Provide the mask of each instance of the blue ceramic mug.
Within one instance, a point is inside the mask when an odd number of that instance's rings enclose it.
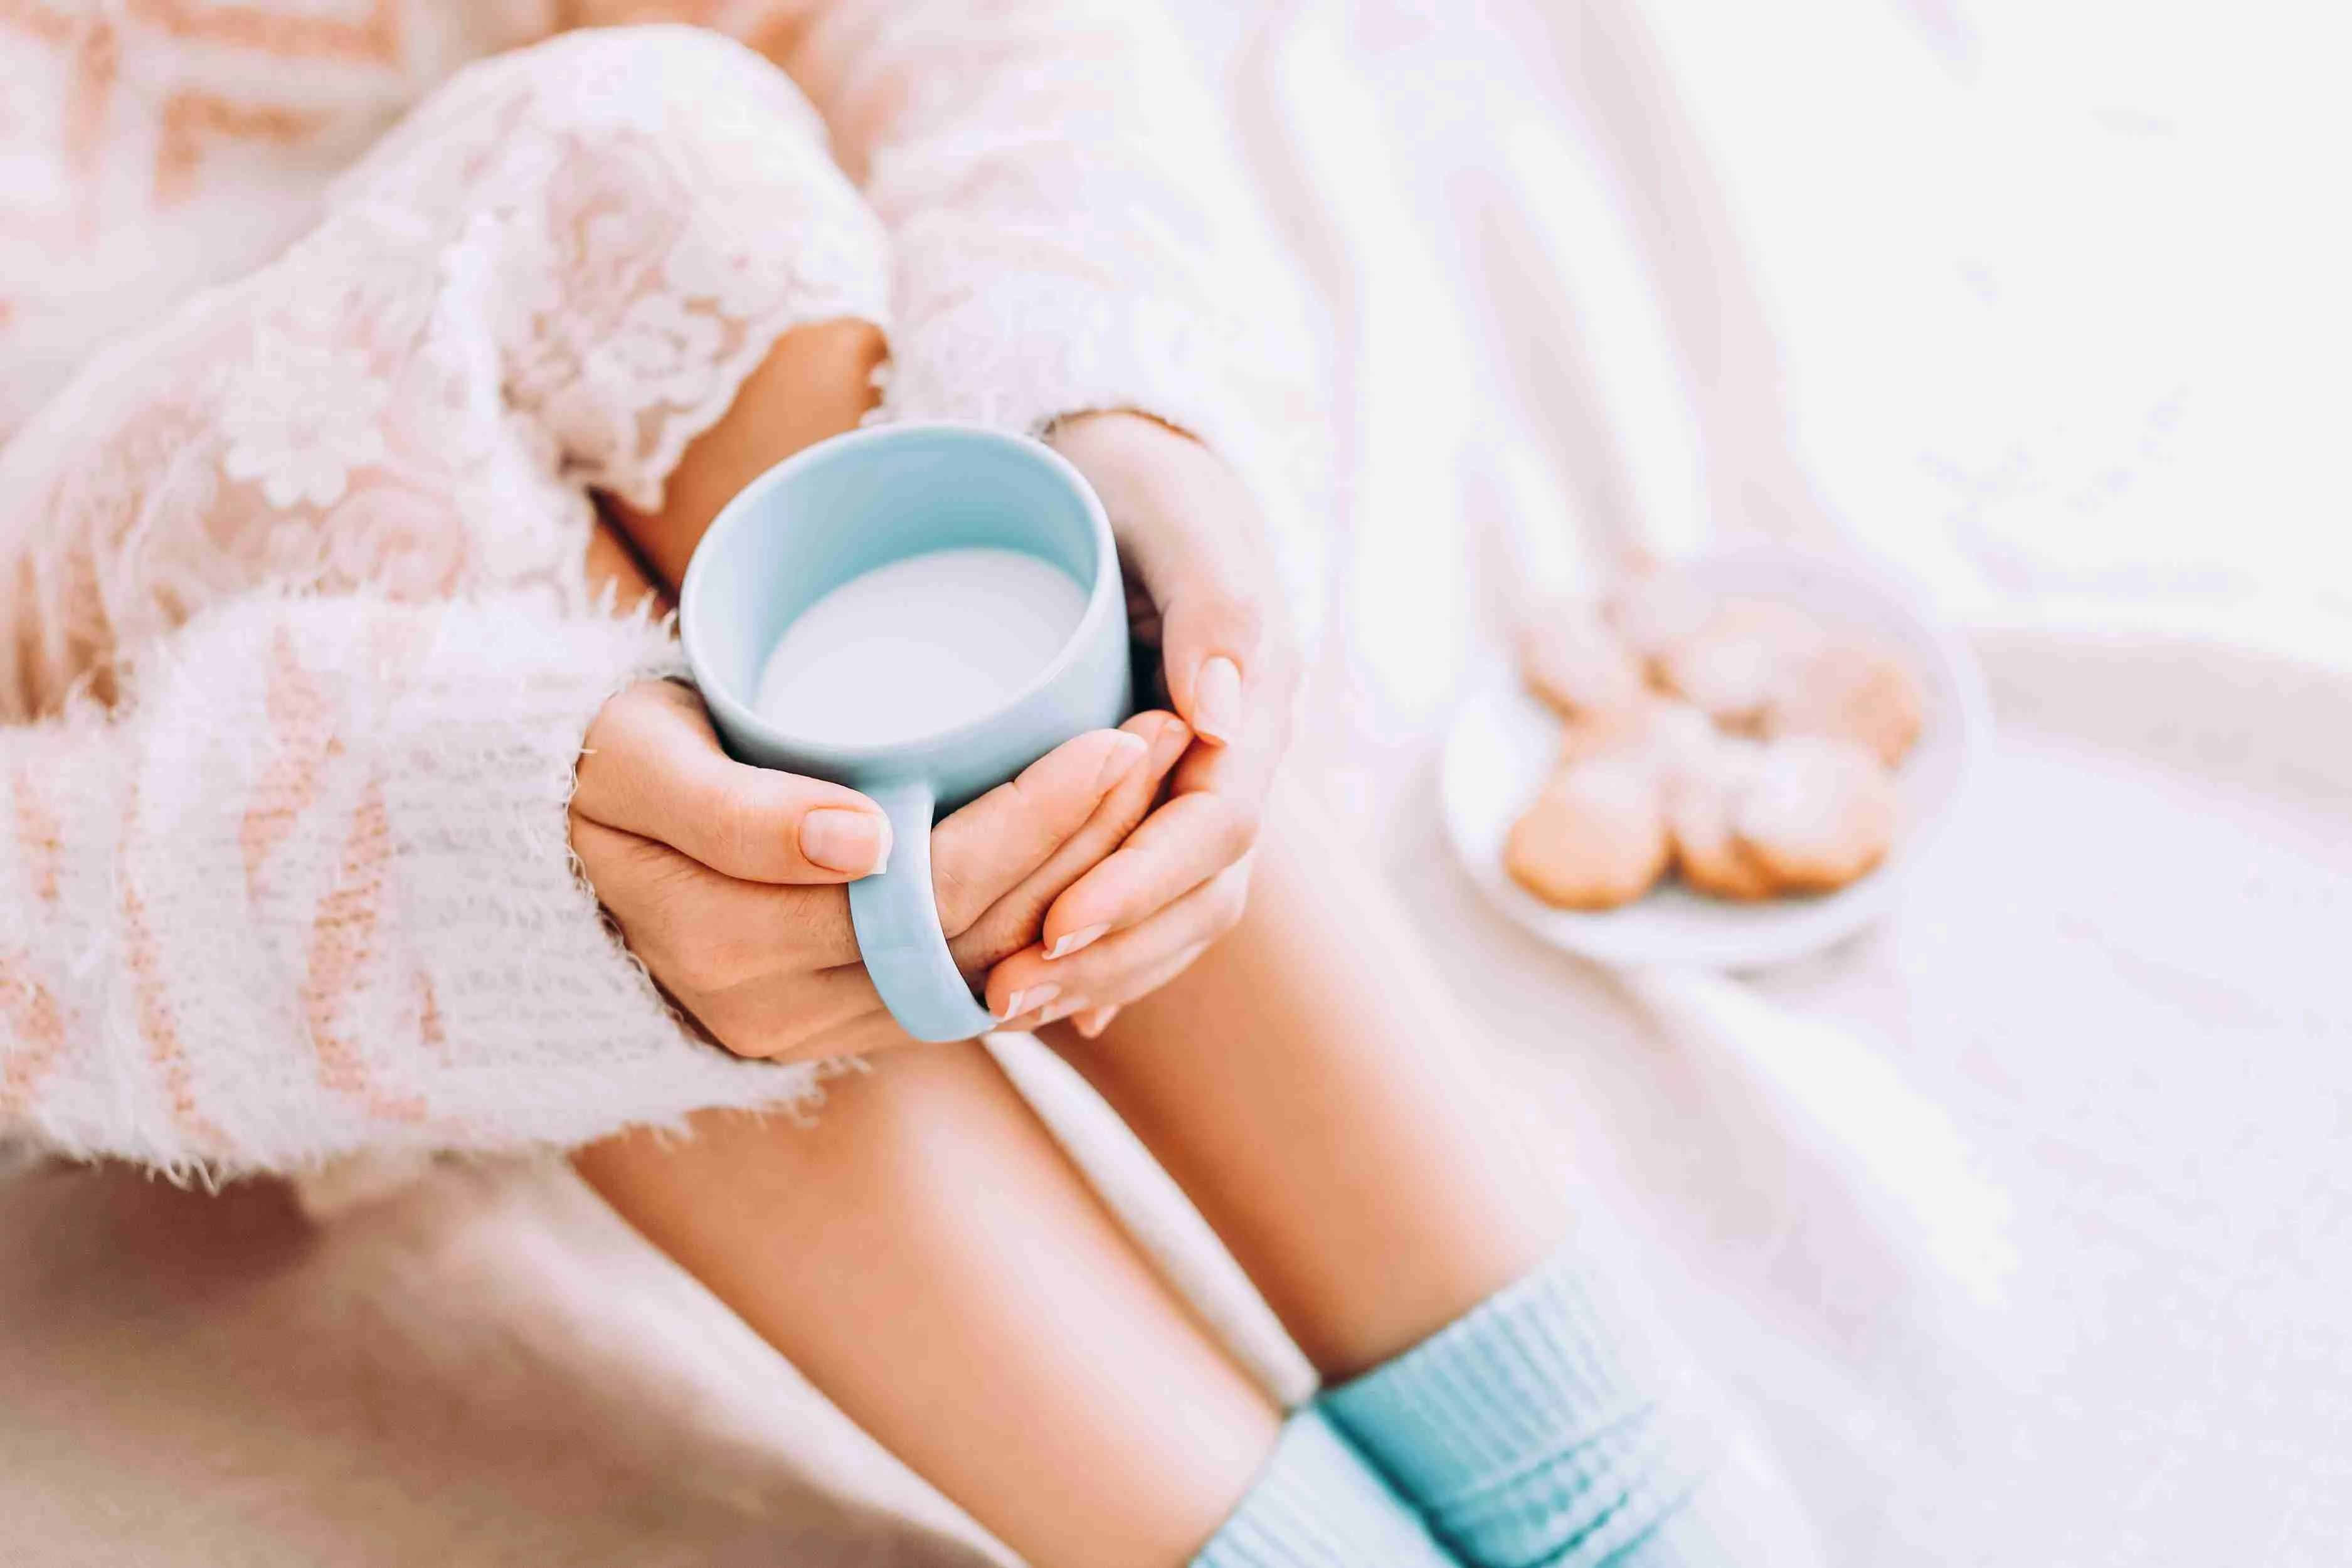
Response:
[[[1100,501],[1076,469],[1040,442],[952,423],[873,426],[815,445],[761,475],[725,507],[699,545],[680,591],[679,625],[686,655],[724,744],[740,761],[833,781],[865,792],[888,814],[895,842],[887,871],[850,883],[849,898],[861,953],[884,1001],[901,1026],[922,1040],[968,1039],[993,1025],[952,963],[933,897],[929,837],[935,818],[1007,780],[1066,740],[1127,718],[1131,700],[1127,610],[1112,536]],[[1058,654],[1034,679],[992,712],[910,742],[868,746],[835,744],[790,733],[755,712],[752,702],[768,655],[788,625],[830,591],[878,566],[933,551],[984,547],[1022,550],[1056,565],[1089,590],[1082,620]]]

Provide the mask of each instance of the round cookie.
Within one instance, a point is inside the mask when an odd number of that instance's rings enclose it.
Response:
[[[1763,747],[1752,742],[1726,736],[1717,740],[1707,754],[1679,768],[1667,784],[1665,804],[1675,866],[1682,879],[1696,891],[1725,900],[1749,903],[1769,899],[1781,891],[1780,880],[1736,837],[1733,816],[1760,761]]]
[[[1569,766],[1555,773],[1509,833],[1504,850],[1505,870],[1522,887],[1551,907],[1590,910],[1612,909],[1643,896],[1664,871],[1669,855],[1660,783],[1654,769],[1633,756],[1611,755]]]
[[[1567,719],[1620,712],[1638,703],[1645,694],[1643,668],[1600,617],[1587,605],[1566,603],[1525,624],[1519,637],[1520,671],[1529,690]]]
[[[1789,670],[1811,657],[1825,640],[1822,628],[1811,617],[1786,605],[1750,599],[1722,600],[1693,637],[1668,648],[1653,662],[1653,673],[1664,689],[1686,700],[1724,727],[1742,731],[1755,726]]]
[[[1860,637],[1834,637],[1783,673],[1766,705],[1761,726],[1768,736],[1815,736],[1853,741],[1870,749],[1890,768],[1899,763],[1916,741],[1924,724],[1926,696],[1913,670],[1894,652]]]
[[[1848,885],[1881,863],[1893,841],[1899,806],[1892,779],[1874,752],[1853,742],[1801,736],[1768,743],[1733,808],[1731,822],[1736,843],[1787,891],[1827,892]]]

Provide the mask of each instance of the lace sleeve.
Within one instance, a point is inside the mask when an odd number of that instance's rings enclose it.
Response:
[[[887,262],[880,227],[828,153],[823,123],[784,74],[753,52],[712,33],[674,26],[580,33],[471,66],[436,90],[328,191],[318,221],[261,268],[203,295],[88,363],[0,452],[0,716],[37,715],[84,679],[105,693],[113,650],[149,642],[207,606],[266,584],[338,593],[372,587],[408,600],[526,586],[578,605],[593,487],[650,510],[688,444],[721,416],[778,336],[798,324],[856,315],[887,325]]]
[[[885,242],[866,205],[833,159],[824,123],[789,78],[752,52],[706,30],[654,26],[580,31],[467,68],[335,184],[331,212],[441,226],[442,296],[501,357],[502,396],[512,412],[556,444],[565,478],[651,510],[687,445],[725,412],[743,380],[789,327],[848,316],[887,326]]]

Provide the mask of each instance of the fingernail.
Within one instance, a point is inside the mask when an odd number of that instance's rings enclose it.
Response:
[[[1107,921],[1090,925],[1065,934],[1054,943],[1045,956],[1048,961],[1059,959],[1080,951],[1097,941],[1110,929]]]
[[[1202,737],[1223,745],[1234,740],[1241,721],[1242,689],[1239,670],[1232,660],[1221,656],[1211,658],[1202,666],[1195,680],[1192,727]]]
[[[1041,1014],[1039,1020],[1041,1026],[1054,1023],[1087,1008],[1088,1005],[1085,997],[1074,997],[1054,1003]]]
[[[1092,1039],[1098,1037],[1118,1013],[1119,1007],[1115,1005],[1081,1013],[1073,1019],[1074,1027],[1084,1038]]]
[[[1108,791],[1132,770],[1148,750],[1146,742],[1139,737],[1127,731],[1114,731],[1114,742],[1102,766],[1097,784],[1097,791]]]
[[[798,837],[801,852],[812,863],[835,871],[860,876],[882,873],[886,868],[892,840],[887,818],[877,814],[834,808],[823,808],[809,812],[803,817]]]
[[[1000,1023],[1024,1016],[1027,1012],[1051,1003],[1060,994],[1060,986],[1051,982],[1013,992],[1008,1000],[1004,1010],[996,1016]]]
[[[1164,772],[1189,743],[1192,738],[1192,729],[1181,720],[1171,715],[1163,721],[1151,743],[1150,765],[1155,773]]]

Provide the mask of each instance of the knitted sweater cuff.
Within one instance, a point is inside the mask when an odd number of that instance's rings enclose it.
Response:
[[[704,1106],[789,1102],[810,1093],[814,1070],[739,1061],[689,1037],[608,927],[571,856],[566,809],[583,733],[605,699],[635,679],[676,669],[676,647],[656,625],[560,613],[512,596],[425,607],[366,599],[248,599],[204,616],[134,666],[127,708],[87,710],[9,738],[15,834],[0,868],[33,896],[0,903],[33,917],[1,936],[12,975],[0,1022],[0,1131],[27,1131],[61,1151],[221,1171],[299,1168],[364,1150],[564,1146]]]

